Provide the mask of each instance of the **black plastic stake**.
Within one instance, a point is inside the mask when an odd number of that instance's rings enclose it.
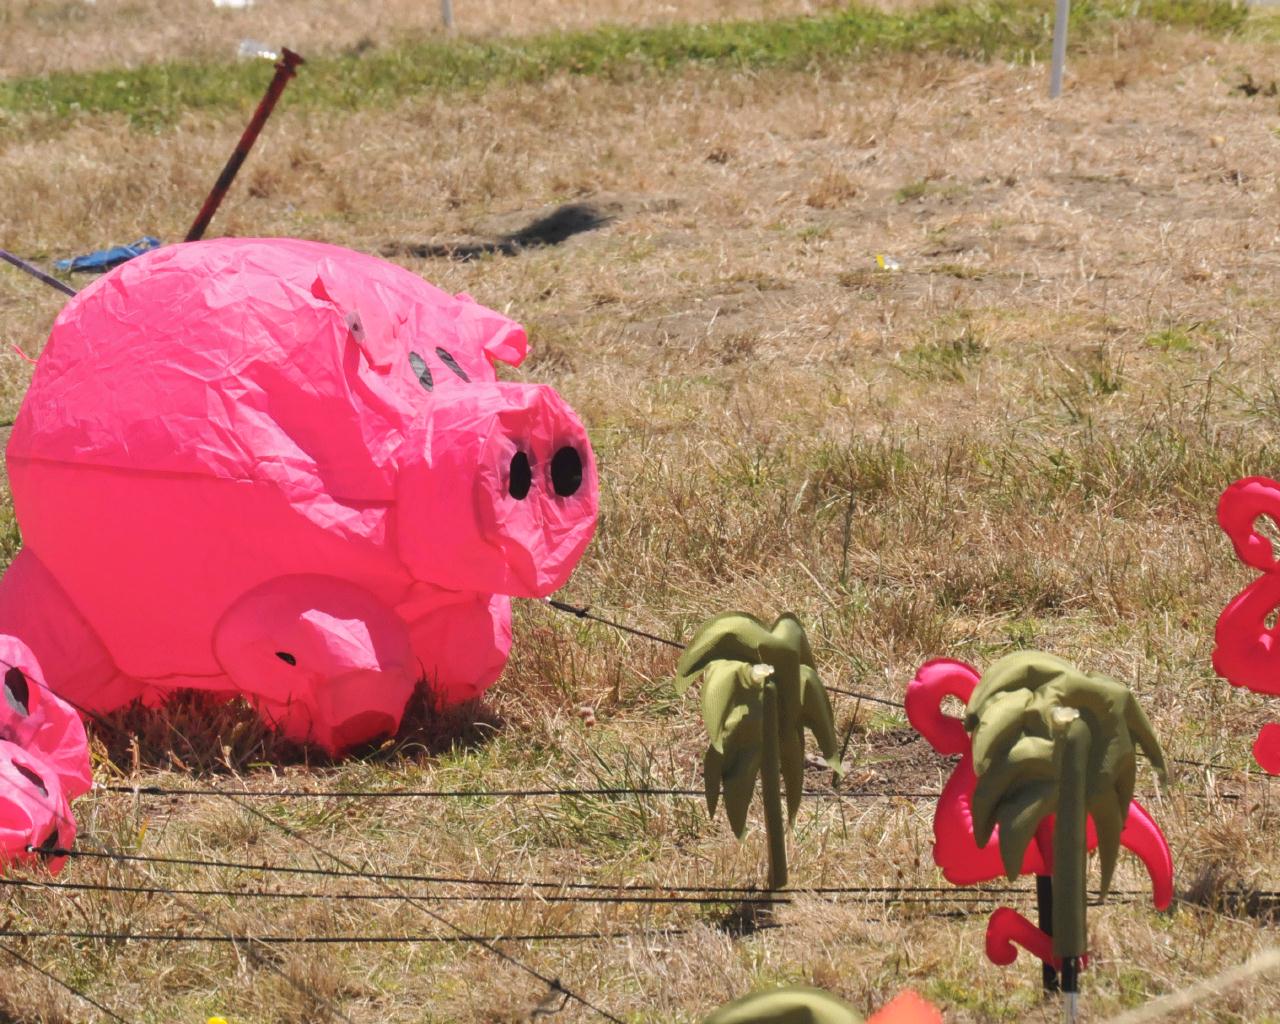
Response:
[[[1052,916],[1053,894],[1052,875],[1036,875],[1036,888],[1038,919],[1038,928],[1051,938],[1053,933],[1053,923]],[[1042,977],[1043,989],[1046,994],[1056,994],[1060,989],[1058,973],[1052,963],[1044,962],[1042,966]]]
[[[1061,988],[1064,999],[1064,1021],[1068,1024],[1075,1024],[1077,1017],[1077,1005],[1079,986],[1080,957],[1063,957],[1061,973]]]
[[[199,240],[203,235],[219,206],[254,144],[261,130],[288,83],[296,73],[296,68],[305,62],[301,56],[286,48],[282,52],[282,59],[275,66],[276,72],[245,131],[203,205],[185,238],[187,242]]]

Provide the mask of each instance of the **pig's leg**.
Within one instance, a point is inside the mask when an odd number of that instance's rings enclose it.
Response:
[[[478,696],[500,675],[506,663],[511,645],[511,600],[503,595],[458,595],[459,601],[441,605],[409,621],[410,640],[427,688],[442,705],[457,704]]]
[[[213,651],[225,674],[219,683],[229,684],[252,699],[267,723],[293,740],[317,744],[333,754],[396,731],[418,677],[405,624],[395,611],[369,592],[346,580],[320,575],[291,575],[265,582],[239,598],[224,613],[214,631]]]
[[[26,643],[42,667],[48,687],[82,713],[101,714],[129,704],[142,694],[142,685],[121,673],[99,638],[64,591],[31,550],[23,548],[0,579],[0,630]]]

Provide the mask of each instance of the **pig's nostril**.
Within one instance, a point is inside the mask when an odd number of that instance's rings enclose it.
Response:
[[[5,673],[3,687],[6,702],[18,713],[25,716],[29,714],[29,704],[30,698],[28,682],[25,675],[18,667],[13,666]]]
[[[48,790],[43,780],[38,774],[15,761],[12,766],[31,783],[40,790],[41,794],[45,796],[49,795]]]
[[[529,459],[526,453],[518,451],[511,459],[509,470],[509,480],[508,489],[511,496],[517,500],[523,500],[529,492],[532,482],[532,472]]]
[[[551,475],[553,487],[556,494],[562,497],[567,497],[576,493],[582,483],[583,469],[581,457],[574,447],[564,446],[556,452],[551,463]]]

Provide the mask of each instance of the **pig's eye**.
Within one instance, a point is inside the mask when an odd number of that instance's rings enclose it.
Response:
[[[509,482],[508,489],[511,496],[517,500],[523,500],[529,492],[532,484],[532,471],[528,456],[523,452],[518,451],[511,459],[509,470]]]
[[[465,382],[470,382],[470,378],[447,350],[437,347],[436,353],[443,363],[460,378]]]
[[[428,391],[432,391],[434,384],[433,378],[429,368],[422,356],[415,352],[410,352],[409,359],[410,365],[422,386]]]
[[[553,457],[551,464],[551,475],[553,487],[556,494],[562,497],[567,497],[576,493],[582,483],[583,469],[581,457],[573,446],[560,447]]]
[[[291,666],[297,666],[297,660],[295,656],[288,652],[282,651],[275,652],[275,656],[282,661]]]
[[[48,796],[48,791],[41,777],[33,771],[16,762],[12,762],[14,768],[30,782],[39,789],[43,796]]]
[[[21,715],[25,716],[29,714],[29,689],[28,682],[23,672],[15,666],[8,669],[4,676],[3,689],[6,703]]]

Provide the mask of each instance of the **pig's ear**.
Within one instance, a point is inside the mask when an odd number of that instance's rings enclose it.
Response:
[[[403,354],[404,345],[399,339],[405,320],[391,312],[400,305],[396,297],[387,293],[379,282],[361,281],[358,287],[350,272],[344,276],[331,260],[325,259],[318,264],[316,277],[311,288],[313,296],[333,305],[343,318],[352,337],[372,368],[379,373],[387,373]]]
[[[517,367],[526,357],[528,350],[527,336],[523,327],[505,316],[480,304],[469,294],[462,292],[454,296],[461,304],[457,318],[458,333],[467,341],[475,344],[485,353],[491,364],[503,363]]]

